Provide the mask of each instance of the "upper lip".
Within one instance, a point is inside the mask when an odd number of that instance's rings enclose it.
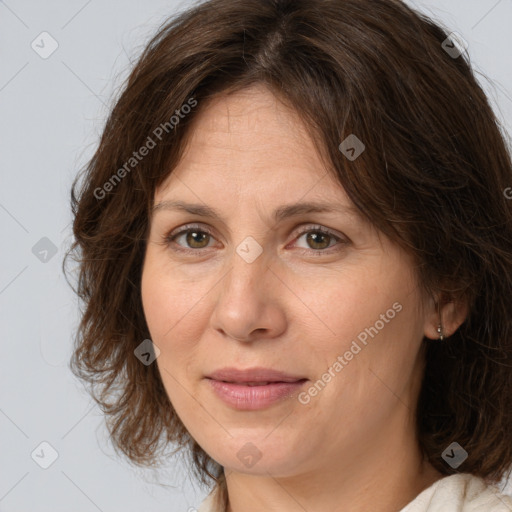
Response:
[[[227,367],[215,371],[206,376],[209,378],[215,380],[236,383],[259,382],[294,382],[305,379],[304,377],[294,375],[284,372],[268,368],[256,367],[243,370],[241,369]]]

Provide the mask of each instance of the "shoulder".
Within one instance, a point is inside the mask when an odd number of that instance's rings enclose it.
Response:
[[[512,512],[512,498],[501,493],[498,487],[487,484],[483,479],[467,473],[462,473],[445,477],[437,481],[418,495],[415,499],[399,512]]]

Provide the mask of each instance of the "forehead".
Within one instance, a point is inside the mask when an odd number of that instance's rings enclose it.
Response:
[[[229,95],[220,95],[201,106],[190,128],[182,158],[155,193],[155,202],[162,199],[172,190],[181,193],[196,193],[195,202],[204,194],[210,196],[229,192],[241,198],[257,193],[262,196],[280,194],[294,200],[306,195],[308,200],[321,198],[326,200],[350,202],[343,189],[321,159],[311,138],[298,113],[286,106],[268,89],[260,84]]]
[[[240,133],[259,131],[267,131],[280,128],[286,131],[290,128],[294,128],[298,120],[300,126],[296,126],[297,131],[301,131],[302,127],[298,113],[283,103],[269,88],[262,84],[255,84],[247,88],[229,93],[220,93],[214,96],[203,105],[199,104],[199,111],[196,117],[197,128],[220,133]]]

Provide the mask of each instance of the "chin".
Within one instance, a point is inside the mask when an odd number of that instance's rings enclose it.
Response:
[[[293,474],[297,467],[297,451],[292,444],[286,445],[280,440],[265,438],[272,431],[267,428],[262,436],[252,436],[244,435],[243,439],[235,436],[224,442],[218,444],[211,450],[205,450],[216,461],[225,468],[240,473],[264,476],[268,475],[284,477]]]

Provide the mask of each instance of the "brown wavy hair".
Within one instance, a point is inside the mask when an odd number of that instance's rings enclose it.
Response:
[[[383,233],[415,258],[421,289],[445,301],[464,299],[469,305],[468,318],[444,343],[424,339],[426,367],[416,412],[418,440],[425,458],[445,476],[457,472],[444,462],[440,454],[455,440],[470,454],[459,470],[497,483],[512,465],[512,201],[506,198],[512,184],[512,163],[505,132],[476,79],[467,52],[455,58],[442,47],[450,32],[428,17],[395,0],[211,0],[198,4],[165,22],[144,49],[111,110],[94,156],[75,178],[71,192],[74,241],[63,262],[64,273],[69,255],[80,265],[75,290],[85,307],[76,336],[70,368],[85,383],[105,414],[114,448],[138,466],[154,466],[172,444],[190,454],[191,468],[203,484],[216,482],[227,500],[224,470],[191,438],[168,399],[156,364],[142,365],[133,350],[150,335],[142,309],[140,282],[155,190],[172,171],[183,152],[193,119],[211,98],[263,83],[300,115],[327,166],[359,210]],[[355,134],[367,148],[354,162],[346,158],[338,147],[349,134]],[[142,159],[131,160],[150,137],[156,144]],[[182,107],[193,99],[196,106],[187,115]]]

